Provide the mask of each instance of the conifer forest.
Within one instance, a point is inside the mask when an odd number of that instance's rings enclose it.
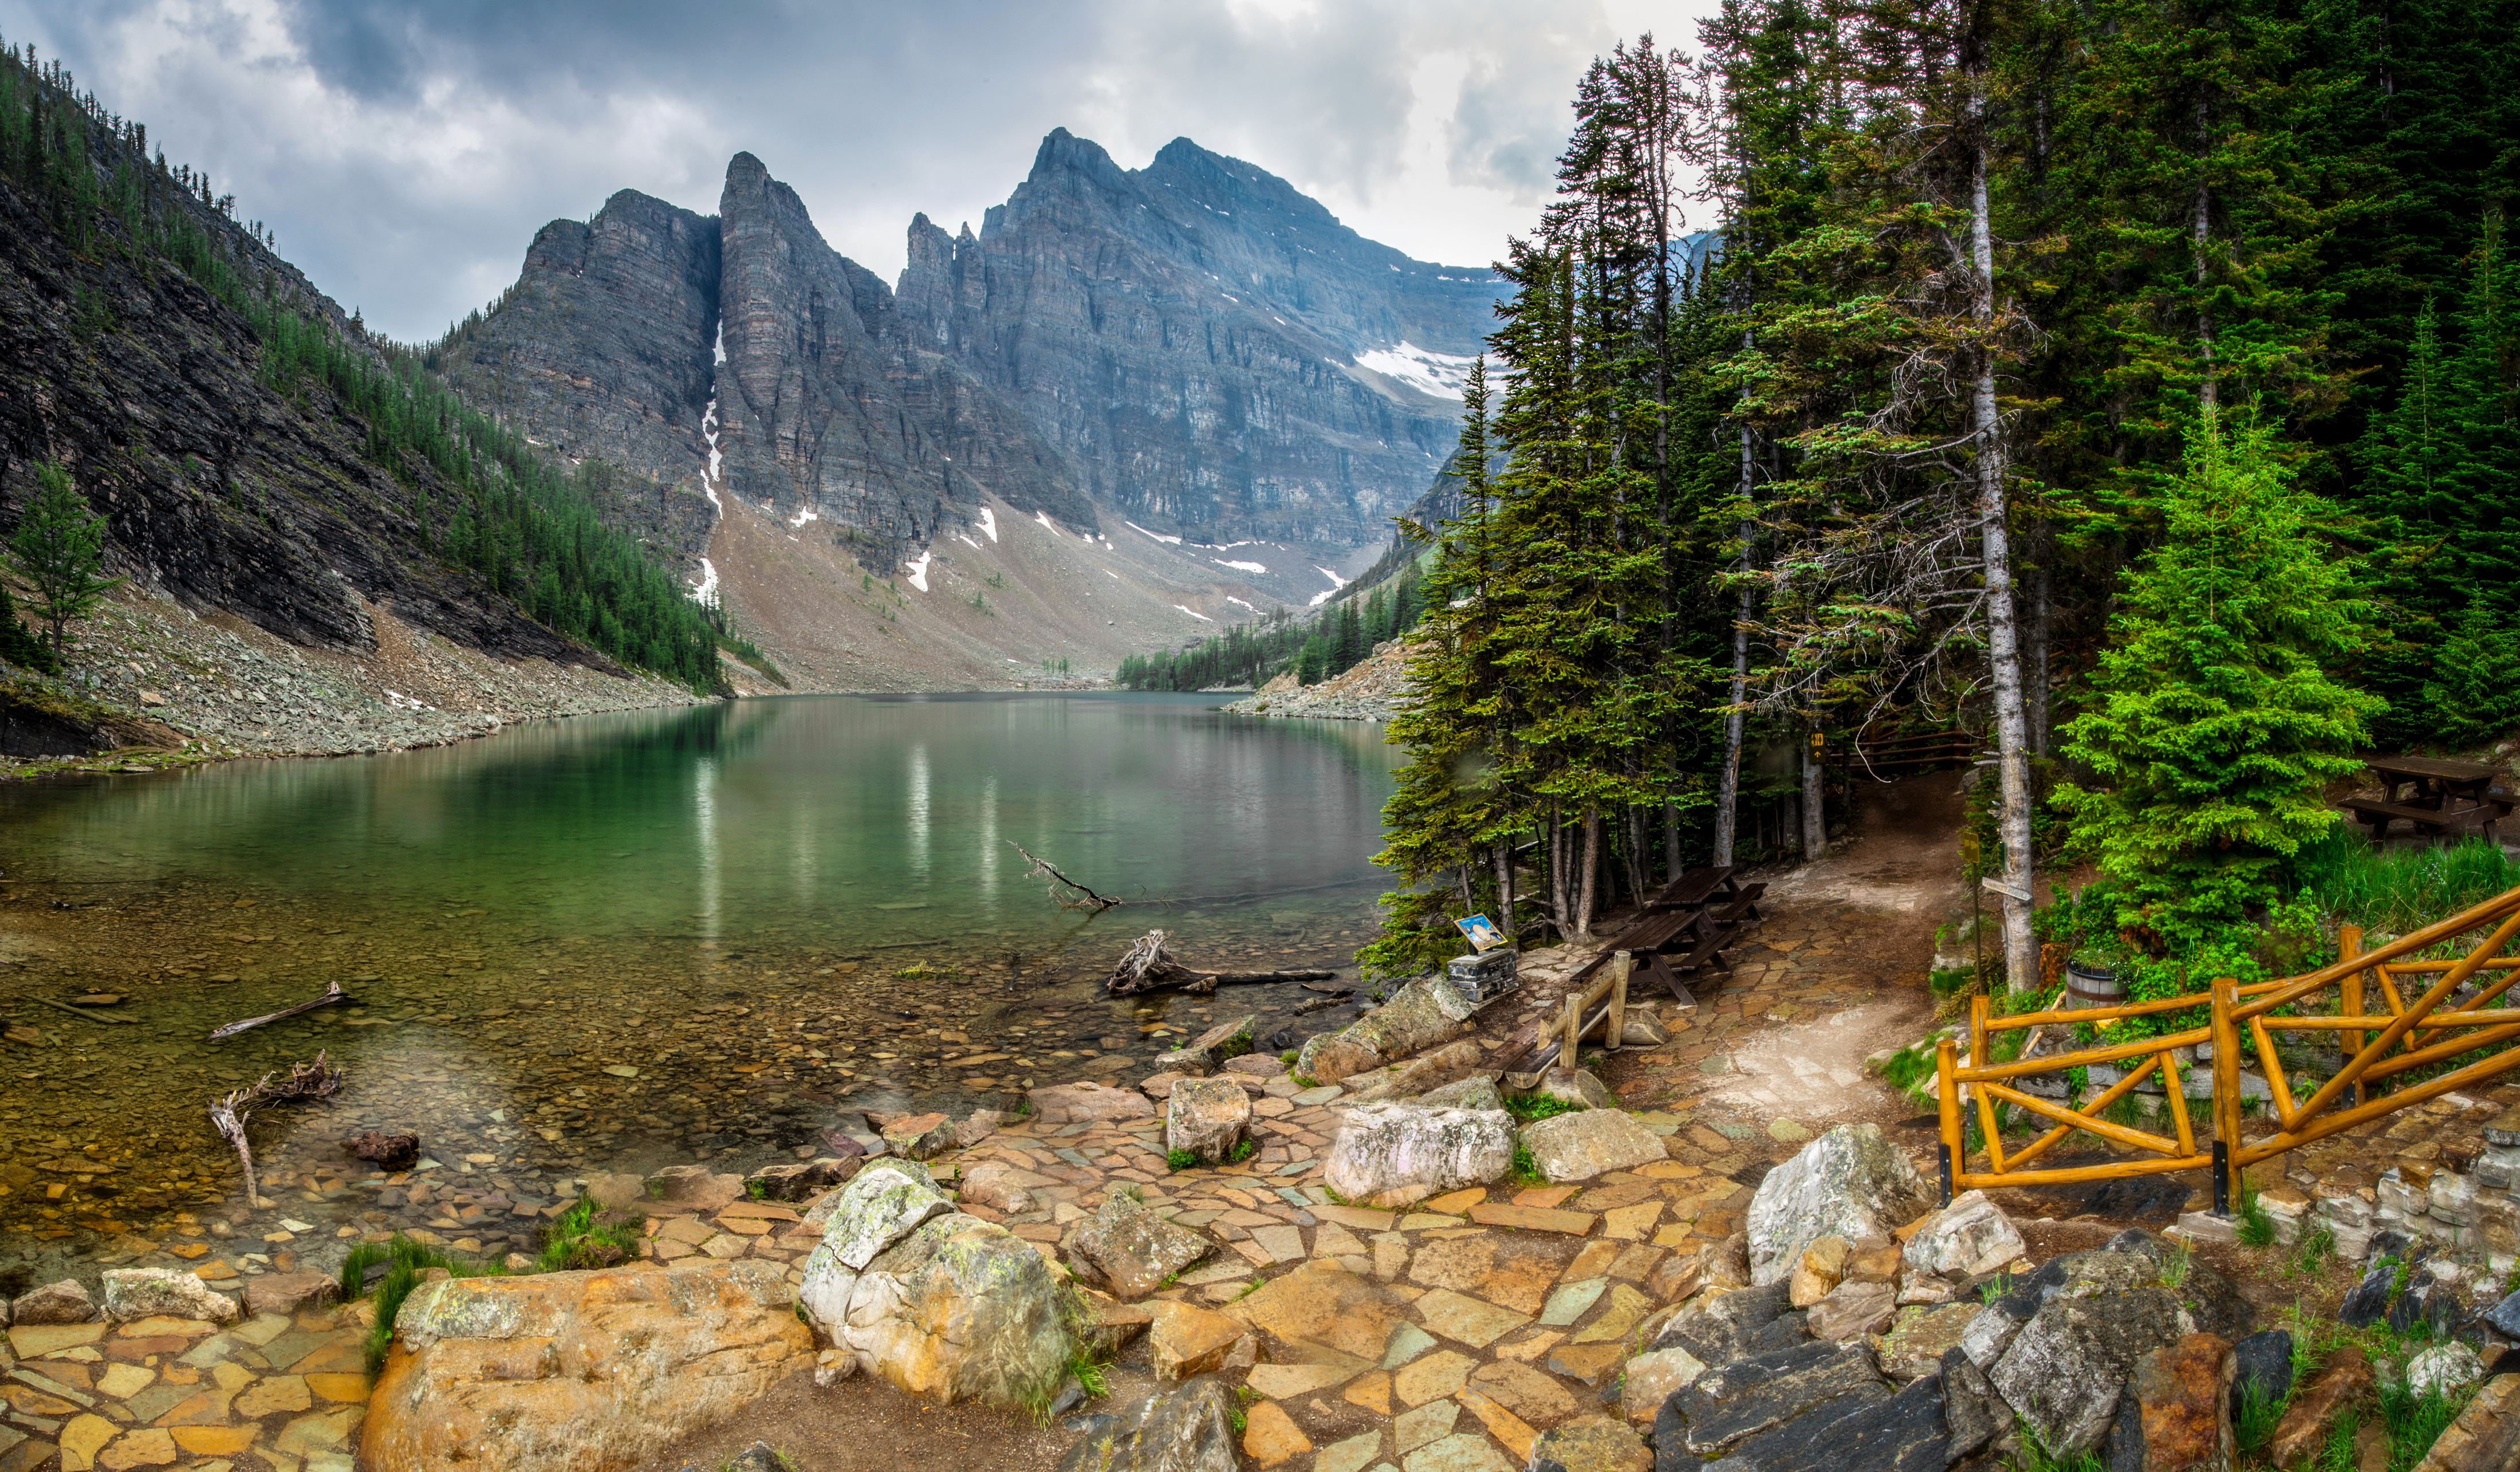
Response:
[[[1513,286],[1465,402],[1462,514],[1433,530],[1413,707],[1393,728],[1408,750],[1383,862],[1406,879],[1366,960],[1398,975],[1452,952],[1449,915],[1483,910],[1527,938],[1584,935],[1611,905],[1693,865],[1743,860],[1754,798],[1865,778],[1866,753],[1904,734],[1961,731],[1984,752],[1967,877],[1988,877],[2012,986],[2035,982],[2034,880],[2088,862],[2099,878],[2038,917],[2048,937],[2126,947],[2138,995],[2191,990],[2207,965],[2237,970],[2333,825],[2319,791],[2370,748],[2456,750],[2520,723],[2512,529],[2520,489],[2520,259],[2507,236],[2520,174],[2512,4],[1825,3],[1732,0],[1686,49],[1643,38],[1597,62],[1582,81],[1552,205],[1502,263]],[[1818,825],[1784,843],[1813,854],[1828,840]]]

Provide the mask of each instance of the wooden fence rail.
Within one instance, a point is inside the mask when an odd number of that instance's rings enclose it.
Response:
[[[2372,1083],[2520,1040],[2520,1009],[2491,1005],[2520,980],[2520,957],[2502,954],[2520,934],[2520,887],[2365,953],[2358,926],[2341,927],[2338,961],[2304,975],[2244,985],[2219,977],[2206,993],[2119,1004],[1992,1017],[1987,998],[1972,998],[1965,1058],[1954,1038],[1940,1040],[1936,1060],[1944,1196],[1971,1188],[2095,1181],[2207,1168],[2213,1173],[2215,1210],[2228,1214],[2236,1178],[2250,1165],[2519,1067],[2520,1045],[2373,1097]],[[2203,1010],[2206,1023],[2163,1035],[2004,1062],[1992,1061],[1990,1040],[2002,1032],[2048,1027],[2076,1027],[2189,1010]],[[2342,1067],[2298,1100],[2273,1040],[2281,1032],[2334,1033],[2346,1057]],[[2129,1064],[2122,1078],[2076,1109],[2022,1091],[2027,1077],[2118,1063]],[[2149,1077],[2161,1080],[2174,1136],[2099,1118]],[[2211,1139],[2200,1142],[2182,1083],[2180,1051],[2211,1045]],[[2140,1153],[2100,1165],[2022,1169],[2079,1131]],[[2246,1137],[2240,1069],[2243,1047],[2256,1053],[2275,1133]],[[2005,1152],[1997,1107],[2001,1103],[2053,1123],[2019,1150]],[[2415,957],[2482,928],[2486,937],[2454,960]],[[1986,1169],[1971,1170],[1964,1110],[1973,1103]],[[2285,1012],[2332,989],[2338,1001],[2333,1013]],[[2454,1005],[2450,999],[2481,977],[2492,978]]]

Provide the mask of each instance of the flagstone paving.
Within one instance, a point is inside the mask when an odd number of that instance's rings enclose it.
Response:
[[[1252,1466],[1303,1472],[1452,1472],[1524,1465],[1539,1431],[1614,1406],[1618,1368],[1658,1313],[1693,1289],[1698,1256],[1738,1230],[1758,1177],[1836,1117],[1894,1118],[1904,1109],[1868,1082],[1805,1119],[1768,1118],[1756,1100],[1722,1092],[1734,1054],[1755,1038],[1855,1006],[1921,999],[1924,961],[1912,945],[1860,945],[1849,931],[1883,925],[1878,912],[1817,904],[1772,919],[1736,953],[1730,980],[1705,987],[1694,1012],[1664,1011],[1670,1045],[1613,1054],[1604,1076],[1666,1144],[1668,1159],[1575,1185],[1458,1190],[1395,1212],[1337,1205],[1322,1183],[1342,1092],[1273,1079],[1256,1095],[1252,1159],[1176,1173],[1166,1169],[1160,1118],[1123,1124],[1016,1122],[932,1165],[944,1180],[987,1160],[1010,1167],[1038,1209],[1007,1218],[973,1202],[962,1209],[1003,1223],[1055,1260],[1058,1240],[1119,1185],[1215,1243],[1210,1255],[1153,1296],[1228,1314],[1250,1332],[1258,1360],[1223,1372],[1250,1401],[1243,1451]],[[226,1328],[191,1319],[12,1328],[0,1360],[0,1472],[181,1467],[209,1472],[348,1472],[368,1391],[360,1351],[368,1308],[358,1305],[250,1317]],[[644,1251],[651,1260],[755,1257],[785,1264],[794,1278],[819,1236],[794,1206],[742,1200],[713,1213],[657,1206]],[[1530,956],[1526,993],[1481,1015],[1482,1044],[1502,1067],[1588,956],[1561,948]],[[185,1267],[230,1292],[263,1271],[288,1270],[273,1245],[134,1244],[133,1263]]]

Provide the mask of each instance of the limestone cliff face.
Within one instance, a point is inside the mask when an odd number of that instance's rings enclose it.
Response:
[[[555,220],[530,245],[519,280],[485,318],[462,326],[433,351],[432,362],[466,397],[544,445],[575,458],[599,457],[664,483],[695,483],[706,465],[701,425],[712,384],[720,276],[720,234],[716,220],[626,189],[613,196],[592,221]]]
[[[1424,264],[1354,234],[1317,203],[1266,171],[1176,139],[1144,171],[1121,170],[1101,147],[1060,130],[1044,140],[1029,178],[972,233],[951,238],[922,216],[914,221],[897,308],[909,334],[948,350],[1021,407],[1076,468],[1086,488],[1145,521],[1212,542],[1256,536],[1350,544],[1376,540],[1440,467],[1458,437],[1458,374],[1490,327],[1500,285],[1488,270]]]
[[[828,247],[798,197],[747,153],[730,163],[719,215],[724,360],[716,392],[723,488],[749,501],[802,513],[810,508],[884,567],[931,540],[956,502],[967,516],[984,490],[1022,510],[1044,512],[1078,529],[1097,524],[1059,457],[1022,416],[956,361],[903,332],[891,291],[880,279]]]

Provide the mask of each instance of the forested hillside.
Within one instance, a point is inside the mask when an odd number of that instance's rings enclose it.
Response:
[[[275,254],[258,225],[241,224],[206,177],[151,150],[144,126],[112,114],[64,72],[13,49],[0,62],[0,276],[9,349],[0,365],[0,494],[17,517],[43,465],[59,465],[110,525],[110,565],[202,611],[232,612],[292,643],[353,651],[375,647],[366,601],[476,649],[604,665],[608,656],[703,690],[718,682],[710,615],[682,595],[670,574],[602,513],[623,498],[608,466],[562,467],[454,397],[408,353],[365,332]]]
[[[1841,747],[1856,730],[1962,726],[2001,753],[1981,870],[2027,896],[2038,860],[2093,858],[2107,882],[2092,913],[2156,966],[2235,953],[2285,887],[2290,857],[2328,823],[2318,789],[2357,748],[2472,743],[2520,724],[2509,517],[2520,498],[2520,280],[2503,223],[2520,186],[2514,4],[1822,3],[1730,0],[1688,54],[1643,40],[1598,63],[1582,82],[1555,202],[1505,263],[1515,289],[1464,421],[1465,500],[1428,578],[1418,710],[1393,728],[1411,752],[1384,860],[1410,879],[1373,959],[1397,971],[1451,949],[1441,912],[1465,903],[1573,935],[1610,901],[1693,863],[1732,861],[1744,749]],[[2018,984],[2036,960],[2027,901],[2004,899],[2007,965]],[[1673,260],[1683,228],[1717,230],[1726,245],[1700,273]]]

